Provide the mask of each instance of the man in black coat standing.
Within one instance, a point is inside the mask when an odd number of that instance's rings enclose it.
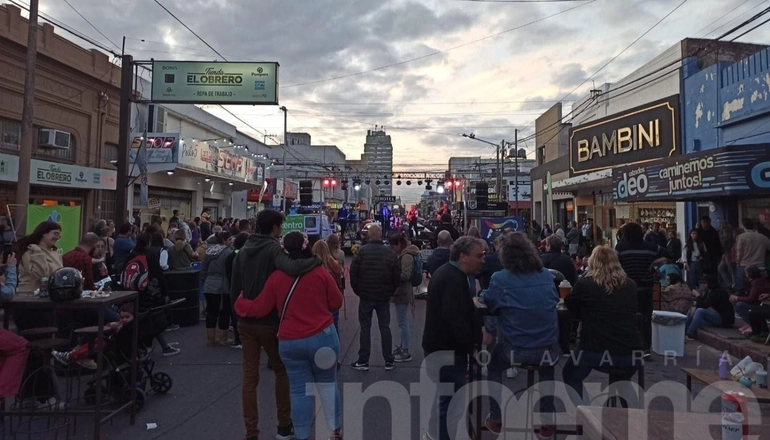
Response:
[[[451,383],[459,399],[463,397],[456,392],[465,384],[468,356],[473,354],[474,346],[481,341],[481,325],[475,322],[474,309],[469,278],[479,274],[484,264],[484,253],[481,240],[466,236],[456,241],[451,250],[450,262],[439,268],[432,277],[428,287],[426,317],[422,345],[426,357],[425,364],[429,379],[438,385]],[[453,395],[440,394],[438,405],[435,400],[431,410],[428,431],[428,438],[436,440],[448,440],[456,438],[457,424],[461,422],[464,409],[461,405],[454,405],[460,414],[448,414]]]
[[[369,359],[371,352],[371,329],[373,312],[376,312],[381,335],[382,349],[386,372],[395,368],[395,361],[392,349],[392,337],[390,329],[390,301],[396,292],[400,282],[401,268],[397,255],[382,242],[382,230],[379,226],[375,225],[369,228],[367,244],[361,247],[356,254],[351,265],[350,274],[351,287],[356,295],[360,297],[359,310],[359,321],[361,328],[358,360],[351,364],[351,368],[361,371],[369,371]]]
[[[427,263],[427,271],[432,276],[440,267],[449,262],[450,258],[450,250],[453,244],[453,240],[449,231],[445,230],[438,233],[437,240],[438,248],[436,248],[430,256]]]
[[[561,272],[567,281],[572,285],[574,285],[577,279],[577,271],[572,259],[561,251],[563,242],[559,236],[555,235],[551,235],[546,240],[546,251],[540,256],[544,267],[548,269],[552,269]]]

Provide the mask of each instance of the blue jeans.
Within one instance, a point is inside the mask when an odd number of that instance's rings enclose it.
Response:
[[[688,286],[692,289],[698,289],[700,282],[700,278],[702,274],[701,265],[701,261],[691,261],[688,266],[687,275],[687,282]]]
[[[554,367],[559,359],[561,352],[557,342],[554,346],[545,349],[529,350],[518,350],[506,348],[504,343],[499,343],[492,349],[490,362],[488,366],[487,380],[500,384],[500,387],[490,387],[490,418],[498,421],[502,418],[501,409],[498,402],[502,400],[502,376],[503,372],[513,366],[541,366],[537,376],[536,382],[554,382]],[[543,425],[550,425],[554,423],[555,408],[554,404],[553,387],[540,387],[541,398],[539,406]]]
[[[749,311],[751,308],[759,305],[757,302],[757,304],[745,302],[739,302],[734,303],[734,308],[736,313],[741,317],[746,325],[750,324]]]
[[[331,312],[333,319],[334,326],[338,336],[339,338],[339,313],[340,309],[332,309]]]
[[[426,352],[425,356],[426,360],[425,365],[431,380],[438,385],[448,383],[453,385],[454,395],[442,395],[437,393],[431,408],[430,417],[427,431],[431,439],[438,440],[449,440],[457,438],[457,425],[463,417],[464,407],[456,406],[460,413],[456,414],[449,414],[450,405],[455,394],[460,399],[465,398],[457,392],[465,385],[468,366],[468,356],[457,356],[450,353],[438,353],[430,354]],[[437,365],[445,365],[434,375]],[[453,358],[447,362],[446,356]]]
[[[722,326],[722,321],[721,317],[717,311],[711,308],[706,309],[702,308],[699,308],[689,314],[688,313],[687,326],[687,334],[692,337],[697,336],[697,331],[707,323],[716,326]]]
[[[326,419],[327,429],[334,430],[341,428],[342,424],[341,399],[337,384],[336,367],[336,362],[339,357],[339,340],[335,327],[331,325],[317,334],[304,339],[279,341],[279,354],[286,368],[290,383],[291,397],[291,412],[296,438],[303,439],[310,438],[311,428],[314,412],[312,395],[307,395],[306,390],[308,384],[315,384]],[[326,348],[328,358],[318,351]],[[323,359],[323,365],[315,364],[318,359]]]
[[[409,350],[410,330],[408,317],[409,303],[395,303],[395,308],[397,321],[400,331],[401,348],[405,350]]]

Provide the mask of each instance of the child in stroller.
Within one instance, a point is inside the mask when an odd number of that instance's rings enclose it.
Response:
[[[146,394],[151,391],[159,394],[163,394],[169,391],[173,384],[171,377],[166,373],[153,371],[155,364],[143,347],[152,343],[153,338],[165,331],[166,325],[165,315],[168,309],[184,300],[179,300],[165,305],[149,309],[140,313],[137,319],[131,319],[124,324],[120,331],[115,332],[109,348],[105,353],[106,371],[111,371],[100,379],[105,381],[101,386],[104,393],[122,401],[130,401],[131,383],[131,362],[133,326],[138,325],[137,369],[136,380],[136,396],[134,402],[136,411],[141,410],[144,405]],[[94,403],[98,379],[90,382],[84,396],[87,403]]]
[[[119,310],[120,321],[108,323],[105,329],[109,334],[106,341],[95,340],[92,346],[90,343],[82,344],[67,352],[53,351],[53,357],[56,362],[65,366],[69,365],[72,361],[83,367],[94,371],[97,367],[96,363],[91,359],[87,359],[90,351],[104,347],[105,343],[115,339],[125,326],[134,320],[134,308],[132,303],[126,303],[121,306]]]

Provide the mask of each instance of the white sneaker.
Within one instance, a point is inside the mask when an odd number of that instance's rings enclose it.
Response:
[[[508,379],[512,379],[518,376],[518,372],[516,368],[511,368],[506,371],[506,376]]]

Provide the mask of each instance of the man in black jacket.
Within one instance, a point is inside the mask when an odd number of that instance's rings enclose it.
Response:
[[[437,240],[438,248],[435,249],[429,258],[427,264],[427,271],[432,276],[440,267],[449,262],[450,258],[450,250],[453,244],[453,240],[449,231],[445,230],[438,233]]]
[[[639,223],[626,223],[621,229],[622,241],[615,247],[621,266],[628,276],[637,284],[637,293],[638,311],[643,315],[645,322],[644,331],[645,343],[645,359],[650,357],[650,351],[652,334],[653,286],[655,278],[654,273],[651,269],[653,262],[664,255],[665,250],[654,244],[646,243],[644,239],[644,231]]]
[[[437,238],[440,232],[445,230],[449,232],[451,236],[453,241],[457,240],[461,237],[459,233],[452,223],[452,218],[451,214],[447,213],[441,216],[441,224],[438,225],[435,232]]]
[[[577,273],[576,268],[571,258],[560,251],[564,243],[558,235],[552,235],[546,239],[546,251],[541,256],[542,263],[545,268],[556,270],[562,273],[567,281],[572,285],[574,285],[577,279]]]
[[[279,321],[278,314],[274,312],[263,318],[238,318],[238,326],[243,352],[243,382],[242,386],[243,414],[247,440],[257,439],[259,434],[257,389],[259,381],[260,355],[263,347],[268,357],[268,364],[275,373],[276,405],[279,424],[277,438],[286,439],[294,438],[291,415],[289,382],[285,367],[280,358],[278,350],[277,329]],[[313,259],[293,260],[283,250],[278,240],[280,236],[284,219],[282,214],[273,210],[264,210],[257,215],[257,222],[259,233],[250,235],[245,245],[238,254],[233,263],[230,285],[230,296],[233,304],[241,294],[246,299],[253,300],[259,295],[273,270],[280,270],[291,276],[297,276],[308,272],[321,263],[317,257]]]
[[[450,262],[438,269],[431,279],[428,288],[426,317],[422,343],[426,358],[426,366],[429,376],[438,371],[437,378],[434,374],[430,379],[435,382],[453,384],[455,393],[464,385],[468,358],[474,351],[474,345],[481,341],[481,326],[475,322],[473,304],[469,276],[479,275],[484,264],[484,253],[481,240],[465,236],[456,241],[451,250]],[[457,404],[460,414],[448,414],[452,396],[441,395],[438,406],[434,403],[431,413],[428,429],[429,438],[437,440],[448,440],[456,436],[456,424],[461,420],[464,408]],[[452,426],[447,426],[448,420]]]
[[[385,361],[385,371],[394,370],[395,363],[392,347],[392,337],[390,329],[390,301],[396,292],[400,282],[401,266],[395,253],[382,243],[382,229],[376,225],[369,228],[369,239],[366,245],[360,248],[356,254],[351,265],[350,274],[350,283],[355,294],[360,297],[359,310],[359,321],[361,328],[358,360],[351,364],[351,368],[361,371],[368,371],[371,351],[371,329],[373,312],[376,312],[381,336],[383,357]]]

